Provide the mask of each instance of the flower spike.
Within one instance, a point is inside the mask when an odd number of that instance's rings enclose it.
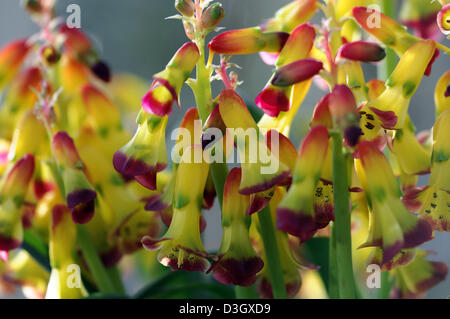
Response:
[[[241,168],[233,168],[230,172],[225,183],[224,192],[224,198],[222,214],[222,224],[224,228],[222,243],[219,249],[219,260],[213,264],[212,269],[214,278],[220,282],[226,284],[233,284],[243,286],[248,286],[253,284],[256,280],[256,275],[263,267],[263,262],[257,255],[251,243],[249,235],[249,229],[251,221],[251,217],[245,214],[250,204],[250,197],[238,193],[241,177]]]
[[[277,211],[277,229],[281,230],[300,238],[303,243],[312,237],[318,228],[314,206],[314,193],[320,178],[324,161],[328,150],[329,136],[326,127],[322,126],[315,126],[310,131],[304,140],[301,147],[293,176],[293,180],[288,192],[279,205]]]
[[[237,146],[241,162],[242,172],[241,186],[239,192],[243,194],[247,195],[267,190],[285,180],[289,173],[288,168],[275,157],[268,149],[265,143],[265,138],[263,137],[242,98],[234,90],[223,90],[220,96],[219,105],[220,114],[227,128],[227,134],[237,137]],[[256,146],[257,154],[252,153],[250,150],[251,146]],[[249,134],[249,142],[246,142],[245,134]],[[262,157],[266,157],[266,163],[262,163]],[[238,132],[244,130],[244,136]]]
[[[147,113],[156,115],[161,117],[171,113],[173,103],[175,102],[179,104],[178,99],[182,86],[187,79],[197,63],[197,62],[200,57],[199,51],[195,43],[190,42],[183,45],[175,54],[166,67],[166,69],[158,73],[153,76],[154,80],[148,93],[142,98],[142,107]]]

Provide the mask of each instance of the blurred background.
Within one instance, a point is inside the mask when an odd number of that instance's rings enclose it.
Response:
[[[66,9],[69,4],[76,3],[81,7],[81,28],[92,38],[104,60],[108,62],[114,73],[127,72],[138,75],[147,80],[150,87],[152,75],[163,69],[176,50],[187,40],[181,23],[177,20],[164,20],[164,18],[176,14],[172,0],[59,0],[58,11],[59,16],[67,17]],[[267,0],[225,0],[221,1],[227,15],[220,25],[228,30],[258,25],[271,16],[277,9],[290,1],[286,0],[271,1]],[[419,131],[432,128],[435,120],[433,96],[436,83],[440,76],[449,69],[450,61],[448,56],[442,55],[435,63],[430,77],[424,78],[410,105],[411,118]],[[18,0],[0,0],[0,47],[16,38],[29,36],[38,30],[27,14],[21,7]],[[232,61],[241,66],[244,70],[237,70],[240,80],[244,82],[238,93],[251,102],[265,85],[272,73],[272,68],[264,64],[258,55],[232,57]],[[298,146],[307,131],[313,108],[324,92],[313,85],[301,107],[290,134],[294,145]],[[218,249],[221,240],[220,213],[217,205],[205,215],[208,224],[205,234],[206,248],[211,251]],[[431,259],[443,261],[450,265],[450,233],[435,232],[436,239],[429,243],[424,244],[422,248],[435,251]],[[177,127],[184,111],[188,108],[195,106],[193,96],[189,88],[184,87],[181,96],[182,112],[174,107],[174,114],[170,117],[167,133]],[[450,294],[450,274],[447,279],[428,293],[427,298],[447,298]],[[366,81],[376,77],[376,69],[374,65],[365,66]],[[214,86],[215,95],[219,93],[223,86],[217,82]],[[419,182],[426,183],[428,176]],[[313,22],[320,22],[316,15]],[[448,47],[450,41],[444,40]]]

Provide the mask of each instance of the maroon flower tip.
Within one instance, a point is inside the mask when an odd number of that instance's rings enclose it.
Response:
[[[259,93],[255,100],[255,104],[264,111],[264,113],[272,117],[277,117],[280,112],[287,112],[290,108],[290,102],[289,98],[286,94],[286,91],[273,86],[269,86]]]
[[[34,193],[37,198],[38,199],[42,199],[43,196],[47,193],[53,190],[54,188],[53,184],[49,182],[47,182],[40,180],[35,180],[34,184],[33,185]]]
[[[393,129],[397,123],[398,119],[394,111],[383,111],[373,107],[370,107],[370,110],[376,114],[380,120],[383,127],[387,129]]]
[[[141,240],[141,243],[145,249],[151,251],[155,250],[159,248],[159,244],[163,241],[169,240],[165,238],[159,239],[155,239],[150,236],[146,235],[148,236],[144,236]]]
[[[389,262],[400,252],[404,245],[402,241],[398,241],[387,247],[383,247],[383,254],[382,265],[383,265],[388,262]]]
[[[195,258],[191,260],[187,259],[183,260],[183,262],[179,267],[178,264],[178,259],[177,257],[171,258],[165,257],[162,261],[163,264],[169,267],[173,270],[175,271],[180,270],[192,272],[193,272],[197,271],[205,273],[208,268],[209,264],[207,260],[203,258],[199,257]]]
[[[260,211],[268,205],[270,201],[271,197],[261,196],[257,194],[254,194],[256,195],[252,197],[250,205],[247,210],[245,214],[250,215]]]
[[[103,264],[105,268],[110,268],[114,266],[119,262],[123,255],[118,246],[114,246],[114,247],[107,251],[101,254],[100,257]]]
[[[438,262],[432,261],[430,263],[432,267],[433,271],[433,275],[429,278],[422,281],[417,284],[417,289],[420,291],[427,291],[446,278],[448,272],[448,268],[446,264],[442,262]]]
[[[249,286],[253,284],[256,280],[256,274],[262,270],[264,263],[261,258],[256,256],[254,257],[248,258],[240,260],[231,258],[223,258],[218,261],[213,267],[213,277],[219,282],[226,285],[232,284],[242,286]]]
[[[94,63],[91,67],[92,72],[100,79],[104,82],[105,82],[109,83],[111,80],[111,72],[109,67],[106,63],[102,61],[97,61],[99,62]]]
[[[359,140],[363,133],[360,127],[358,126],[350,126],[344,130],[344,136],[345,142],[348,146],[353,147],[355,147],[358,143]]]
[[[432,239],[433,238],[432,229],[431,225],[425,220],[421,219],[419,219],[417,224],[415,228],[404,234],[404,248],[410,248],[415,247],[423,243]]]
[[[344,44],[340,49],[338,53],[340,57],[355,61],[366,62],[376,62],[380,61],[385,58],[386,54],[385,50],[381,46],[376,43],[364,41],[355,41],[357,42],[352,42]]]
[[[269,280],[267,278],[263,277],[259,282],[257,286],[257,292],[262,298],[267,299],[272,299],[274,298],[271,285]],[[287,283],[286,284],[286,288],[287,296],[288,298],[292,298],[299,292],[301,285],[301,278],[302,277],[298,276],[297,280]]]
[[[445,98],[448,98],[450,95],[450,85],[448,85],[444,94]]]
[[[205,188],[203,195],[203,199],[202,208],[207,210],[211,209],[214,203],[216,195],[216,192],[214,188]]]
[[[440,53],[439,49],[436,49],[433,56],[430,61],[427,67],[427,68],[424,73],[425,76],[429,76],[430,75],[432,70],[432,66],[436,59],[439,57]]]
[[[70,214],[70,210],[67,206],[59,204],[56,204],[52,209],[52,229],[54,230],[62,220],[63,216],[65,213]]]
[[[146,200],[145,210],[148,211],[160,211],[164,210],[170,206],[166,203],[162,201],[162,194],[157,194],[153,196],[152,196],[147,199]]]
[[[16,239],[8,237],[5,237],[0,235],[0,251],[9,251],[17,248],[21,246],[22,242]]]
[[[319,229],[325,228],[331,221],[334,221],[334,206],[331,204],[323,204],[319,205],[315,205],[314,209],[315,213],[315,217],[316,227]]]
[[[157,170],[156,168],[152,170],[145,174],[136,176],[134,177],[137,182],[146,188],[150,190],[156,190],[157,182]]]
[[[95,210],[95,204],[94,200],[86,202],[83,202],[79,204],[71,210],[72,214],[72,218],[73,222],[79,224],[83,224],[87,223],[93,218]]]
[[[293,62],[278,69],[272,79],[271,83],[276,86],[289,86],[306,80],[312,77],[317,74],[321,70],[323,66],[322,62],[316,60],[311,58],[307,58]]]
[[[277,208],[277,229],[297,237],[301,239],[302,243],[308,241],[315,233],[317,229],[316,227],[316,223],[313,217],[305,215],[300,212],[295,212],[289,209],[283,208]]]
[[[94,201],[97,195],[95,191],[88,189],[80,189],[82,190],[78,190],[71,192],[73,193],[67,194],[66,198],[68,207],[72,210],[73,209],[80,204]]]
[[[241,189],[240,188],[238,192],[242,195],[250,195],[256,193],[265,191],[271,188],[276,185],[278,185],[284,182],[289,176],[289,170],[287,170],[274,177],[272,180],[266,181],[263,183],[249,187]]]
[[[119,150],[114,154],[113,159],[113,165],[116,171],[124,175],[129,176],[139,176],[144,175],[153,170],[153,168],[149,166],[141,160],[130,157],[123,153]]]

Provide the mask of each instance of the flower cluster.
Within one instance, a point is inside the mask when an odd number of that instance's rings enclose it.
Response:
[[[6,93],[0,112],[0,258],[0,276],[33,288],[34,295],[52,298],[80,298],[88,295],[88,287],[109,290],[98,271],[115,266],[123,255],[145,248],[148,255],[174,271],[197,271],[212,275],[220,284],[251,287],[263,298],[298,296],[304,273],[320,274],[317,267],[308,263],[309,250],[320,236],[326,239],[330,249],[329,268],[336,280],[329,283],[329,297],[347,297],[357,285],[362,288],[366,280],[360,280],[363,265],[377,264],[394,279],[393,297],[420,296],[447,276],[446,264],[429,261],[418,246],[434,238],[433,231],[450,232],[450,92],[450,72],[444,73],[437,84],[434,97],[437,118],[432,131],[418,135],[407,110],[420,82],[430,74],[434,61],[449,50],[438,42],[438,31],[448,35],[448,4],[435,3],[424,9],[421,1],[405,0],[400,19],[416,33],[412,36],[403,25],[369,6],[377,1],[326,0],[327,6],[316,0],[293,0],[262,25],[220,33],[205,44],[206,36],[217,28],[225,13],[221,4],[198,0],[175,0],[175,6],[188,38],[148,87],[133,76],[113,76],[98,55],[92,42],[81,30],[58,25],[54,16],[53,1],[25,1],[26,7],[42,29],[36,36],[10,43],[0,51],[0,89]],[[238,73],[230,72],[232,56],[257,53],[265,63],[273,66],[273,73],[254,100],[255,109],[239,95]],[[316,103],[306,136],[297,150],[289,137],[295,128],[294,119],[313,83],[329,91]],[[166,131],[174,103],[180,107],[179,98],[184,83],[192,88],[197,106],[184,111],[172,153],[166,150]],[[213,207],[216,196],[221,210],[222,242],[217,252],[206,251],[202,234],[206,226],[204,214]],[[400,59],[385,79],[364,79],[364,64],[380,66],[382,60],[395,57]],[[34,261],[26,248],[30,237],[39,240],[48,256],[50,272]],[[68,281],[67,266],[81,264],[84,283],[70,290],[63,283]],[[129,135],[123,115],[137,114],[135,134]],[[210,84],[220,79],[226,87],[215,97]],[[427,186],[418,186],[418,176],[429,175]],[[323,15],[320,26],[309,21],[313,15]],[[239,159],[237,167],[227,167],[229,159]],[[213,64],[215,55],[220,55],[220,65]],[[34,273],[24,270],[30,267],[39,268]],[[195,68],[197,78],[190,78]]]

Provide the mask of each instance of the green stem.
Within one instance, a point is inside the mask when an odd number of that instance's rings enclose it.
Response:
[[[336,254],[336,249],[335,226],[333,222],[330,225],[331,234],[330,232],[329,253],[329,271],[328,275],[329,279],[329,297],[333,299],[339,298],[339,291],[338,274]]]
[[[348,172],[346,158],[343,152],[343,139],[340,132],[333,132],[332,136],[333,178],[334,202],[334,211],[335,215],[334,230],[335,253],[339,292],[339,297],[347,299],[356,297],[352,262],[351,239],[351,216],[349,207],[350,199],[348,187]]]
[[[382,272],[381,279],[381,287],[378,293],[377,299],[389,299],[390,293],[394,283],[394,280],[390,280],[389,276],[389,272]]]
[[[41,239],[30,231],[26,230],[23,235],[23,239],[22,248],[29,253],[32,258],[37,262],[45,269],[50,272],[51,268],[49,260],[48,247]]]
[[[235,287],[235,294],[237,299],[258,299],[259,297],[256,292],[255,289],[254,285],[252,285],[248,287],[236,286]]]
[[[275,231],[269,206],[267,206],[257,214],[260,222],[261,232],[266,258],[266,265],[269,271],[269,277],[271,284],[273,295],[275,299],[287,299],[287,294],[284,280],[283,271],[281,265],[279,252],[276,238]]]
[[[112,293],[116,292],[114,285],[111,280],[98,255],[94,247],[93,246],[88,233],[86,229],[81,225],[77,225],[78,237],[78,243],[81,250],[84,258],[98,286],[100,292],[105,293]]]
[[[125,294],[125,288],[124,288],[122,280],[121,275],[117,266],[114,266],[107,269],[106,270],[110,278],[114,285],[115,289],[115,291],[121,293],[121,294]]]

